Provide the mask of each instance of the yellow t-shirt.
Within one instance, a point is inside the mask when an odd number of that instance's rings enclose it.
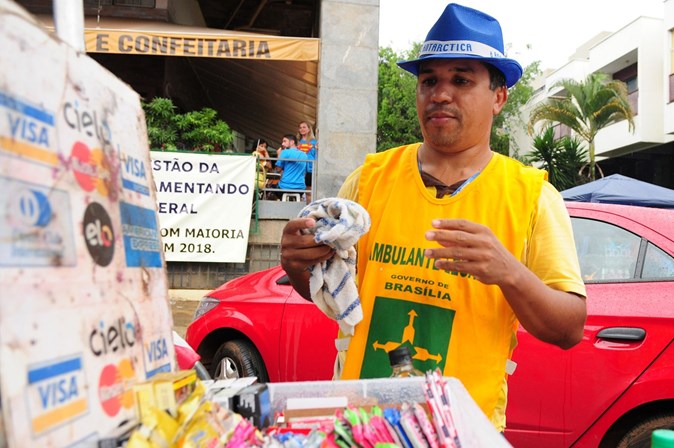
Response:
[[[580,270],[574,246],[569,244],[574,240],[569,216],[562,197],[559,193],[549,182],[545,181],[542,186],[537,209],[529,228],[529,236],[520,260],[547,285],[554,289],[586,296],[586,290],[580,274]],[[358,201],[358,188],[362,166],[353,171],[344,181],[337,196],[354,201]],[[435,187],[426,187],[431,193],[435,195]]]
[[[386,352],[401,344],[409,344],[415,353],[418,366],[425,370],[439,366],[445,375],[459,377],[498,429],[503,429],[505,422],[505,364],[514,347],[517,320],[498,288],[455,273],[442,272],[432,268],[432,261],[423,258],[423,248],[430,244],[422,236],[430,227],[430,220],[439,216],[464,218],[488,225],[511,252],[521,254],[521,259],[551,287],[585,295],[575,254],[562,245],[556,244],[567,256],[550,259],[551,265],[539,259],[551,248],[539,252],[534,242],[545,244],[549,236],[558,241],[570,241],[559,236],[558,230],[572,238],[570,222],[562,201],[555,202],[555,189],[542,179],[544,173],[497,154],[479,176],[455,196],[436,199],[434,189],[423,186],[416,162],[417,145],[391,149],[385,154],[369,156],[365,165],[350,175],[338,195],[363,203],[371,214],[373,224],[371,230],[359,243],[358,277],[365,318],[357,328],[346,357],[341,358],[342,378],[373,377],[386,375]],[[552,203],[553,227],[541,226],[541,217]]]

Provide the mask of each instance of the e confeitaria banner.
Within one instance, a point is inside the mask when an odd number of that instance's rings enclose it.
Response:
[[[243,33],[229,34],[226,30],[221,34],[210,33],[198,34],[180,34],[172,32],[150,31],[131,31],[85,28],[85,37],[86,51],[90,53],[101,53],[172,56],[224,58],[271,60],[317,61],[319,57],[319,40],[308,38],[282,37]]]

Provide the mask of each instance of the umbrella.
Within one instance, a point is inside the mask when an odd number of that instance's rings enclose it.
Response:
[[[674,209],[674,190],[652,184],[618,174],[614,174],[589,183],[568,189],[561,192],[565,201],[608,203]]]

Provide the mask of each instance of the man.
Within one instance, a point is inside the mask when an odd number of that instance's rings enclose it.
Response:
[[[305,177],[308,163],[301,160],[308,160],[308,156],[297,148],[297,138],[292,134],[286,134],[282,140],[282,150],[276,163],[276,168],[281,171],[281,177],[277,187],[282,190],[306,190]]]
[[[581,340],[586,316],[585,292],[575,252],[569,216],[558,192],[545,179],[546,173],[490,151],[489,140],[493,116],[501,112],[510,88],[523,74],[520,64],[504,56],[501,28],[494,18],[470,8],[450,3],[430,31],[418,58],[398,64],[418,77],[416,97],[423,142],[368,155],[363,165],[348,177],[338,195],[358,201],[370,214],[373,226],[358,242],[357,278],[364,319],[356,325],[353,337],[338,339],[340,354],[335,366],[342,379],[388,376],[385,346],[411,345],[415,366],[423,371],[439,367],[445,375],[459,378],[494,425],[501,431],[505,428],[506,377],[513,370],[510,356],[516,344],[516,330],[519,323],[536,338],[567,350]],[[293,219],[284,227],[281,262],[297,292],[309,299],[307,267],[330,258],[334,250],[316,242],[302,230],[315,226],[312,219]]]

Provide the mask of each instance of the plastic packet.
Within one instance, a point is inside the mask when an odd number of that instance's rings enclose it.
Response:
[[[403,403],[401,406],[400,417],[400,423],[413,448],[426,448],[428,444],[420,428],[411,406],[407,403]]]
[[[389,423],[396,433],[400,442],[400,445],[405,448],[413,448],[410,441],[401,425],[400,418],[400,411],[395,408],[385,408],[384,411],[384,416],[387,422]]]
[[[418,422],[422,432],[431,448],[439,448],[439,442],[438,437],[435,430],[423,408],[417,403],[413,403],[411,407]]]

